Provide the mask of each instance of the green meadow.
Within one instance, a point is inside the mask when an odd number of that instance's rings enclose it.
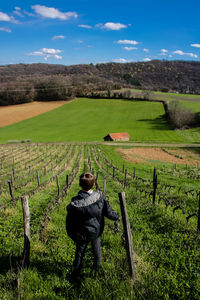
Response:
[[[196,101],[196,102],[200,101],[200,95],[190,94],[183,94],[168,92],[152,91],[148,91],[135,89],[131,89],[131,91],[135,93],[137,95],[141,95],[145,93],[146,92],[148,93],[149,92],[149,98],[155,100],[176,101]],[[125,90],[129,90],[127,89],[122,89]]]
[[[142,102],[121,100],[95,99],[87,99],[77,99],[71,102],[67,103],[63,106],[47,113],[1,128],[0,129],[0,143],[6,143],[10,140],[16,140],[31,139],[32,142],[62,142],[60,141],[77,142],[102,141],[105,135],[114,132],[128,132],[130,135],[130,140],[134,142],[178,142],[178,143],[190,141],[191,143],[196,141],[199,137],[199,131],[198,129],[193,138],[188,139],[188,136],[173,130],[164,117],[164,111],[162,103],[148,102]]]

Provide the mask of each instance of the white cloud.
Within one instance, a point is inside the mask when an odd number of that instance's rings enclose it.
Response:
[[[58,49],[47,48],[43,48],[41,49],[43,53],[54,54],[61,53],[62,51]]]
[[[2,12],[0,12],[0,21],[5,21],[14,23],[18,24],[19,22],[16,20],[15,19],[12,15],[10,18],[10,16]]]
[[[145,48],[142,50],[145,52],[149,52],[149,49]]]
[[[125,63],[129,61],[123,58],[118,58],[120,59],[114,59],[111,61],[118,63]]]
[[[67,20],[71,18],[77,18],[78,16],[79,15],[75,12],[66,12],[64,13],[55,8],[51,7],[48,7],[40,5],[33,5],[31,8],[39,15],[46,18],[57,19],[63,20]]]
[[[54,36],[53,35],[52,40],[62,39],[65,39],[65,36],[61,35],[57,35],[59,36]]]
[[[58,49],[47,48],[43,48],[39,50],[34,52],[28,53],[25,55],[32,56],[41,56],[45,59],[43,60],[48,60],[49,58],[62,59],[62,56],[58,55],[58,54],[62,52],[62,51]]]
[[[8,28],[2,27],[0,27],[0,31],[4,31],[10,33],[12,31]]]
[[[102,29],[113,30],[120,30],[124,28],[128,28],[126,27],[128,26],[120,23],[106,22],[108,23],[102,24],[101,23],[96,25],[96,27],[98,27]]]
[[[200,48],[200,44],[192,44],[189,46]]]
[[[11,21],[11,17],[10,17],[6,14],[2,12],[0,12],[0,21]]]
[[[195,58],[196,58],[199,56],[193,53],[186,53],[181,50],[177,50],[173,52],[173,54],[177,54],[182,56],[185,55]]]
[[[149,58],[145,58],[142,60],[147,62],[152,60]]]
[[[126,44],[135,45],[139,44],[139,42],[132,40],[118,40],[117,43],[120,44]]]
[[[24,17],[24,16],[21,12],[20,13],[21,9],[20,7],[15,7],[15,9],[13,13],[19,16],[20,17]]]
[[[89,25],[78,25],[78,27],[89,29],[91,29],[93,27]]]
[[[161,53],[167,53],[168,51],[169,50],[163,49],[161,49]]]
[[[36,17],[35,16],[34,14],[29,12],[25,10],[23,10],[23,13],[28,16],[32,17]]]
[[[139,48],[135,47],[123,47],[123,49],[128,51],[137,50]]]

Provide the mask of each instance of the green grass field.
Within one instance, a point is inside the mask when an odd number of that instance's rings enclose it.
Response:
[[[31,139],[32,142],[38,142],[83,141],[103,141],[104,136],[113,132],[128,132],[131,137],[131,141],[144,142],[184,142],[188,139],[174,131],[163,117],[164,111],[162,104],[160,103],[137,102],[121,100],[111,100],[77,99],[57,109],[30,119],[8,126],[0,128],[0,143],[5,143],[9,140],[14,140]],[[196,142],[196,137],[189,142]]]
[[[200,95],[187,94],[171,93],[163,92],[157,91],[159,92],[154,91],[150,91],[149,94],[149,98],[152,99],[157,100],[174,101],[196,101],[196,102],[200,101]],[[136,89],[131,89],[131,91],[138,95],[142,95],[145,91]]]

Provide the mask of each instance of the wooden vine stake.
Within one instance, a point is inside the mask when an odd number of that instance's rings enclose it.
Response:
[[[67,173],[66,178],[66,186],[68,189],[69,185],[69,175]]]
[[[37,170],[37,176],[38,188],[40,185],[40,181],[39,172]]]
[[[157,184],[157,177],[156,170],[154,167],[153,180],[153,205],[155,205],[156,194]]]
[[[127,182],[127,169],[125,169],[124,183],[124,188],[126,188]]]
[[[115,177],[115,167],[113,167],[113,180]]]
[[[132,237],[129,220],[128,217],[127,209],[126,207],[125,192],[123,192],[118,194],[119,196],[120,205],[122,218],[123,225],[126,243],[126,249],[129,267],[129,272],[131,277],[135,278],[136,276],[136,266],[134,256],[133,248]]]
[[[13,204],[14,206],[15,204],[15,202],[13,193],[13,189],[12,182],[9,180],[8,182],[10,195],[11,197],[11,201]]]
[[[22,262],[22,268],[29,267],[30,261],[30,213],[29,209],[28,196],[24,196],[20,198],[22,199],[21,200],[23,212],[24,230],[24,248]]]
[[[133,180],[135,177],[136,170],[134,166],[133,175]]]

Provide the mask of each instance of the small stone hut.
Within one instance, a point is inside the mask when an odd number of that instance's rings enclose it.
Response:
[[[123,132],[121,133],[110,133],[106,136],[104,137],[104,141],[129,141],[130,137],[130,136],[127,132]]]

